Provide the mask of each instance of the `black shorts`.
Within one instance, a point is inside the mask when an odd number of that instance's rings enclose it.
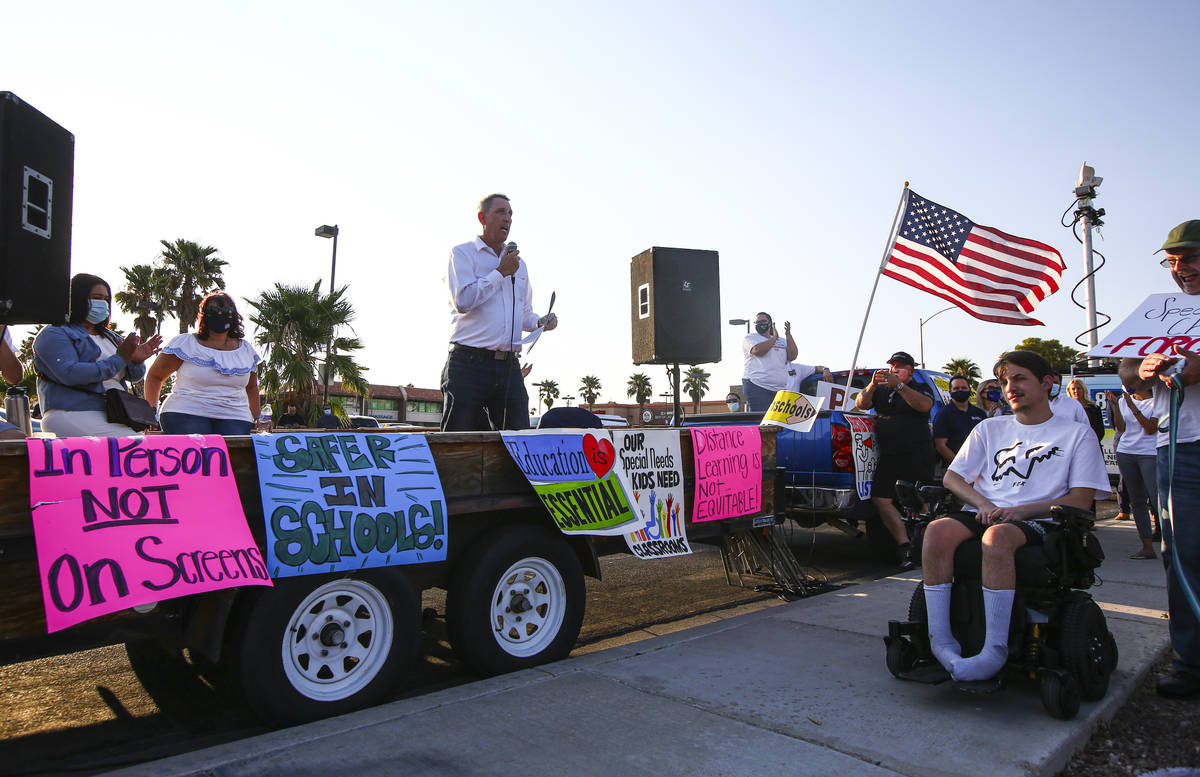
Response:
[[[873,477],[871,497],[889,499],[895,496],[895,481],[904,480],[915,484],[919,481],[929,482],[933,480],[933,454],[931,449],[927,452],[923,450],[900,453],[880,454]]]
[[[1034,520],[1021,520],[1009,522],[1021,530],[1028,546],[1040,546],[1044,544],[1046,533],[1060,530],[1056,523],[1048,521]],[[955,520],[970,529],[976,538],[980,538],[988,527],[979,521],[975,512],[959,511],[944,516]]]

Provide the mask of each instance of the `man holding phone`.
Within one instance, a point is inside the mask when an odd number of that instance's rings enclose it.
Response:
[[[784,336],[780,336],[770,315],[760,311],[755,318],[755,332],[747,333],[743,341],[744,365],[743,388],[747,401],[747,411],[765,413],[777,392],[784,389],[788,383],[787,365],[798,356],[798,348],[791,334],[790,321],[784,321]]]

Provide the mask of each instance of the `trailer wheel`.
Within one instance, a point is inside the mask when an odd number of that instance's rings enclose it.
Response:
[[[420,599],[405,574],[387,568],[367,570],[351,577],[341,574],[308,576],[278,580],[243,612],[235,632],[236,673],[247,701],[260,717],[278,724],[294,724],[360,709],[382,701],[416,660],[420,637]]]
[[[452,645],[460,657],[479,673],[489,676],[547,663],[567,656],[582,626],[585,604],[584,576],[577,556],[562,536],[531,525],[511,525],[488,532],[469,547],[455,565],[447,598],[447,625]]]

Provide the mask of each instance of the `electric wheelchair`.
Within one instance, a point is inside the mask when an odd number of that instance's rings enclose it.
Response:
[[[1053,717],[1070,720],[1077,714],[1081,700],[1095,701],[1104,696],[1118,658],[1117,646],[1100,608],[1085,590],[1095,583],[1095,571],[1105,556],[1093,530],[1095,518],[1092,512],[1063,505],[1050,508],[1057,530],[1048,532],[1043,545],[1021,547],[1016,554],[1017,584],[1010,624],[1008,661],[994,680],[977,683],[954,683],[963,690],[986,693],[1001,689],[1009,680],[1037,680],[1045,710]],[[930,651],[923,585],[918,583],[911,599],[906,621],[889,621],[886,641],[886,667],[897,678],[935,684],[951,678]],[[979,653],[985,638],[985,615],[981,582],[982,543],[972,538],[956,548],[950,613],[952,631],[967,657]],[[895,489],[905,518],[919,538],[930,521],[953,507],[953,496],[945,487],[899,482]],[[923,503],[933,507],[924,512]]]

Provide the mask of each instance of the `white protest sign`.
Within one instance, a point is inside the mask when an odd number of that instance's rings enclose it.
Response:
[[[632,553],[642,559],[686,555],[692,552],[685,533],[685,509],[681,451],[678,430],[611,430],[618,459],[617,474],[632,497],[632,507],[642,517],[637,529],[623,534]]]
[[[800,432],[808,432],[814,424],[823,403],[823,399],[785,390],[777,392],[761,423],[768,425],[774,425]]]
[[[1153,353],[1173,354],[1176,346],[1190,350],[1200,347],[1200,297],[1175,292],[1151,294],[1087,355],[1097,357],[1142,358]]]
[[[874,416],[847,414],[845,417],[851,429],[856,488],[859,499],[866,499],[870,496],[878,457],[878,452],[873,436],[875,420]]]
[[[816,395],[823,400],[822,407],[829,410],[837,410],[842,411],[854,409],[854,400],[862,390],[855,388],[847,395],[844,383],[831,383],[822,381],[816,384]]]

